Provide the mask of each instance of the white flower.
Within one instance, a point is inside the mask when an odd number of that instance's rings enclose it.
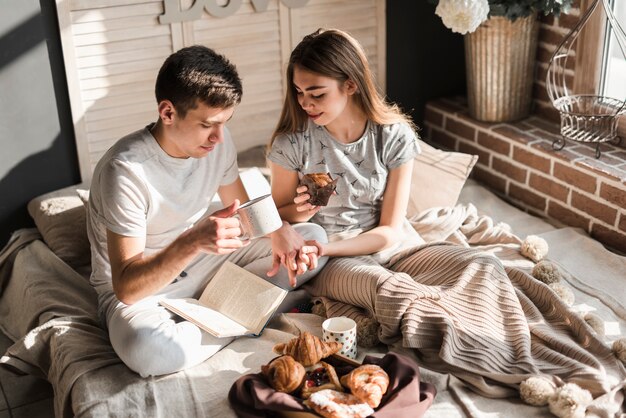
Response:
[[[454,32],[464,34],[475,31],[480,24],[488,18],[489,8],[488,0],[439,0],[435,13],[441,18],[445,26],[449,28]]]

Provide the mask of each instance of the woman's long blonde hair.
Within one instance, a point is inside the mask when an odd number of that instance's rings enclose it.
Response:
[[[381,125],[403,122],[416,129],[414,124],[410,117],[402,112],[397,105],[386,102],[378,91],[366,56],[362,47],[356,39],[346,32],[336,29],[320,29],[306,36],[302,40],[291,53],[287,69],[287,91],[279,120],[270,142],[270,146],[279,134],[300,132],[305,129],[308,120],[306,114],[299,104],[293,82],[294,67],[297,66],[308,71],[343,82],[349,79],[357,85],[357,93],[352,96],[356,104],[364,113],[369,120]]]

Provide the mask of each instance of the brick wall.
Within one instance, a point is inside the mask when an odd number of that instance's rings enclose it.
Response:
[[[580,0],[576,0],[573,7],[568,14],[561,14],[558,18],[552,15],[540,17],[540,27],[536,58],[535,75],[535,80],[533,88],[533,104],[534,112],[541,114],[543,117],[556,121],[560,121],[560,116],[556,110],[552,105],[547,93],[546,86],[546,80],[549,61],[553,53],[569,32],[578,22],[580,18]],[[575,61],[574,59],[568,59],[568,64],[572,64],[572,68],[566,69],[566,74],[568,85],[573,87],[574,73],[573,65]]]
[[[479,122],[469,117],[464,98],[436,100],[427,104],[423,135],[443,148],[479,155],[479,160],[472,173],[473,177],[515,205],[533,214],[549,218],[558,224],[580,227],[610,248],[626,254],[626,150],[607,143],[601,145],[602,157],[595,159],[595,146],[568,143],[563,150],[557,151],[552,150],[552,141],[560,136],[558,123],[536,116],[513,123],[489,123]]]
[[[559,16],[541,16],[533,96],[533,115],[527,119],[512,123],[487,123],[476,121],[469,117],[464,98],[443,99],[427,103],[423,134],[432,142],[442,147],[480,156],[478,162],[472,173],[473,177],[515,205],[531,213],[551,219],[554,223],[582,228],[604,245],[626,254],[626,148],[626,140],[622,141],[621,147],[606,143],[601,145],[602,158],[595,159],[595,145],[567,142],[564,150],[554,151],[551,143],[559,137],[559,115],[548,98],[545,82],[550,58],[560,43],[580,19],[580,0],[576,0],[570,13]],[[572,67],[567,70],[571,87],[575,77],[585,74],[575,74],[571,58]]]

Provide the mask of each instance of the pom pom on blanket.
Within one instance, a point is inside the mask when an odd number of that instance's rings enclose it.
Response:
[[[569,307],[573,306],[575,299],[573,292],[566,286],[560,282],[556,282],[549,285],[549,286],[561,299]]]
[[[591,393],[587,390],[583,389],[574,383],[568,383],[558,388],[557,388],[554,394],[549,400],[549,411],[560,418],[584,418],[586,409],[593,399]]]
[[[498,222],[495,226],[495,227],[507,232],[512,232],[512,229],[510,225],[504,222]]]
[[[598,337],[603,338],[605,337],[605,332],[604,321],[596,314],[589,312],[585,312],[582,316],[586,323],[591,327]]]
[[[358,345],[369,348],[378,345],[380,342],[378,335],[380,326],[378,322],[374,319],[370,317],[364,317],[357,321],[357,341]]]
[[[562,278],[561,273],[557,266],[551,262],[547,260],[542,260],[533,267],[531,274],[534,278],[544,283],[549,285],[553,283],[559,282]]]
[[[546,378],[541,376],[534,376],[527,379],[520,384],[520,397],[525,403],[536,406],[543,406],[548,404],[550,397],[554,395],[556,390],[556,387],[553,382]]]
[[[612,349],[617,358],[623,362],[625,365],[626,363],[626,338],[620,338],[622,339],[615,340],[612,345]]]
[[[535,235],[528,235],[524,240],[521,245],[520,251],[523,256],[535,262],[542,260],[548,252],[548,244],[544,239],[539,237]]]

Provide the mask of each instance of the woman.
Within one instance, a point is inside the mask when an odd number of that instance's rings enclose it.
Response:
[[[333,242],[320,246],[321,253],[330,256],[350,256],[376,253],[378,260],[383,261],[394,251],[398,251],[401,240],[404,247],[423,243],[405,218],[414,156],[420,152],[413,124],[396,106],[386,103],[376,91],[374,80],[365,56],[357,41],[344,32],[331,30],[317,32],[306,37],[292,53],[287,72],[287,83],[293,87],[288,92],[278,126],[273,136],[269,157],[272,174],[272,193],[283,219],[293,223],[311,221],[324,227],[329,235],[334,235]],[[299,174],[329,172],[337,180],[336,193],[325,207],[311,206],[305,186],[298,188]]]

